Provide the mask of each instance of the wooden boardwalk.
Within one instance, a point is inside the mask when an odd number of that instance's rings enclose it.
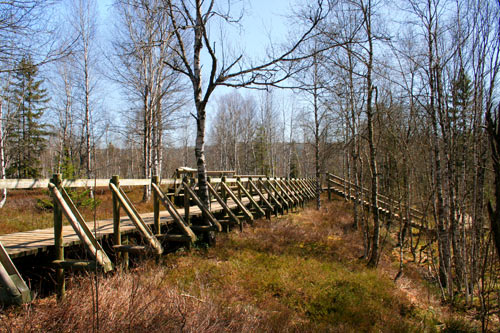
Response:
[[[47,252],[54,258],[52,265],[56,268],[55,275],[58,298],[65,298],[65,270],[102,268],[104,272],[113,270],[117,264],[127,267],[129,260],[128,253],[151,253],[159,256],[165,252],[161,241],[193,244],[198,238],[195,232],[202,235],[209,244],[215,240],[215,232],[223,231],[223,224],[227,226],[238,225],[241,229],[244,221],[252,221],[260,216],[270,219],[272,212],[277,215],[287,213],[295,207],[304,207],[305,201],[314,198],[314,184],[308,179],[264,178],[260,175],[254,183],[251,176],[226,177],[211,179],[207,183],[211,207],[204,206],[195,190],[195,179],[186,177],[182,179],[160,179],[156,175],[150,179],[120,179],[116,175],[110,180],[105,179],[93,180],[93,187],[109,187],[112,194],[112,218],[95,221],[85,221],[69,196],[64,187],[85,187],[92,186],[92,180],[87,179],[71,180],[63,180],[60,174],[55,174],[52,179],[0,180],[0,188],[22,189],[33,188],[49,188],[54,204],[54,227],[10,234],[0,235],[0,303],[22,304],[31,301],[30,291],[12,260]],[[153,212],[140,214],[120,186],[148,186],[152,188]],[[93,260],[70,259],[66,257],[64,248],[82,244]],[[184,201],[183,207],[176,207],[159,185],[167,185],[175,197]],[[141,244],[128,244],[126,238],[122,244],[122,235],[133,233],[141,235]],[[203,215],[205,218],[191,226],[191,218]],[[219,221],[213,213],[224,212],[224,217]],[[107,250],[119,255],[113,257],[115,264],[108,255]],[[63,226],[63,214],[71,224]],[[102,246],[104,239],[112,248]],[[126,212],[127,216],[121,216],[120,211]],[[161,228],[168,225],[175,228]]]
[[[0,243],[2,243],[11,258],[17,258],[36,254],[40,252],[45,252],[54,247],[54,228],[48,228],[10,234],[0,235]],[[97,228],[95,232],[99,240],[113,233],[113,218],[96,221]],[[63,227],[63,237],[65,246],[72,246],[80,243],[80,239],[70,224]],[[122,234],[137,232],[136,228],[128,216],[122,216],[120,220],[120,226]],[[167,224],[173,222],[173,219],[165,209],[160,212],[160,220],[162,224]],[[141,216],[147,224],[153,225],[153,212],[141,214]],[[200,208],[196,206],[191,206],[189,212],[189,216],[200,216],[201,212]],[[220,204],[212,201],[211,208],[211,212],[219,212],[223,210]],[[227,205],[232,209],[236,208],[237,204],[232,200],[228,199]],[[94,231],[94,221],[86,222],[90,230]],[[185,213],[184,208],[178,208],[177,211],[183,218]],[[243,198],[242,203],[246,205],[250,204],[249,198]],[[256,201],[258,196],[253,196]]]
[[[327,181],[328,185],[325,189],[328,193],[332,192],[351,201],[356,201],[369,209],[373,209],[371,202],[356,197],[356,190],[358,187],[354,184],[342,178],[327,172]],[[401,220],[401,213],[403,217],[403,221],[406,221],[406,217],[405,211],[401,212],[402,205],[406,210],[406,206],[393,199],[379,193],[378,198],[378,206],[377,208],[380,214],[390,217],[396,220]],[[425,232],[430,232],[429,228],[422,224],[426,217],[425,214],[416,209],[411,207],[409,210],[410,226]],[[367,189],[362,187],[359,191],[363,198],[369,198],[371,192]],[[352,189],[349,191],[345,192],[348,187]]]

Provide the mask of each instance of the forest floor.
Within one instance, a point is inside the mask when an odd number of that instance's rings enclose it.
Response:
[[[227,234],[218,234],[216,246],[208,248],[194,248],[189,251],[181,250],[164,256],[158,265],[153,259],[143,261],[126,272],[120,271],[96,278],[94,274],[73,276],[68,279],[67,299],[58,304],[54,296],[36,300],[29,305],[0,310],[0,331],[15,332],[61,332],[84,331],[115,332],[324,332],[461,332],[474,331],[474,321],[464,314],[454,313],[439,302],[439,294],[422,267],[408,262],[403,276],[395,283],[394,278],[398,270],[398,257],[389,249],[395,245],[387,241],[378,269],[369,269],[361,258],[363,252],[362,239],[359,233],[352,230],[352,206],[341,199],[324,203],[322,210],[317,211],[311,206],[298,212],[277,218],[256,221],[241,232],[235,230]]]

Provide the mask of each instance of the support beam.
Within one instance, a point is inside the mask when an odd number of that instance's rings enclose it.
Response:
[[[251,178],[248,181],[248,185],[250,185],[250,189],[251,187],[260,198],[260,201],[264,203],[268,209],[266,210],[272,211],[275,209],[262,193],[257,186],[258,185],[255,185]],[[268,218],[269,220],[269,217]]]
[[[187,225],[191,225],[190,214],[190,196],[188,191],[187,191],[183,185],[184,183],[188,184],[190,183],[188,178],[186,177],[184,177],[181,184],[180,188],[184,189],[183,193],[184,195],[184,220],[186,224]]]
[[[158,191],[153,191],[153,226],[154,226],[153,230],[156,235],[157,235],[161,234],[160,215],[160,202],[159,198]],[[160,184],[160,181],[159,176],[156,175],[152,177],[152,186]]]
[[[238,207],[243,213],[247,218],[249,221],[253,221],[255,219],[254,218],[250,211],[248,211],[246,207],[239,201],[237,197],[224,182],[221,182],[222,189],[224,189],[224,192],[230,196],[232,200],[236,203]]]
[[[294,199],[282,185],[280,180],[277,179],[273,182],[275,182],[277,189],[281,191],[282,195],[291,203],[290,209],[293,205],[298,204],[298,201]]]
[[[216,200],[222,207],[225,212],[234,223],[240,226],[241,226],[241,222],[238,218],[231,210],[227,205],[226,203],[213,187],[208,180],[207,185],[210,193],[214,196]]]
[[[31,294],[30,290],[18,271],[1,242],[0,245],[0,288],[0,299],[0,304],[12,304],[19,305],[31,302]]]
[[[195,203],[205,215],[212,226],[213,226],[220,232],[222,231],[222,227],[218,220],[216,219],[210,211],[201,201],[195,193],[189,186],[186,182],[183,182],[184,190],[184,194],[188,193]]]
[[[140,215],[137,211],[121,188],[117,188],[113,183],[110,183],[109,186],[114,194],[115,193],[120,203],[133,223],[147,241],[151,247],[157,255],[161,255],[163,252],[163,248],[161,244],[147,224],[145,223]]]
[[[251,203],[256,209],[259,213],[260,215],[264,216],[266,215],[264,210],[260,207],[254,199],[252,195],[247,191],[240,181],[240,178],[237,178],[237,184],[239,188],[240,194],[242,191],[244,195],[249,199]]]
[[[285,182],[290,189],[292,190],[295,195],[299,200],[302,207],[304,206],[305,196],[303,192],[299,189],[297,187],[293,182],[291,179],[287,179]]]
[[[275,186],[271,183],[270,179],[268,179],[267,182],[267,184],[271,190],[275,193],[277,197],[279,197],[282,201],[287,207],[288,208],[292,207],[291,206],[290,202],[283,196],[281,195]]]
[[[98,241],[95,236],[88,227],[87,224],[67,193],[63,187],[60,188],[60,194],[61,198],[59,198],[58,189],[52,184],[55,196],[60,200],[60,204],[64,214],[81,240],[86,246],[91,255],[103,269],[106,272],[113,270],[113,264]],[[49,188],[52,186],[49,183]]]
[[[61,209],[56,199],[53,195],[53,213],[54,235],[55,260],[64,260],[64,246],[62,230],[63,224],[63,219],[62,221],[63,214]],[[57,298],[60,302],[65,299],[65,285],[64,268],[56,268],[56,290]],[[61,188],[62,178],[62,174],[54,174],[51,181],[55,186],[57,188]]]
[[[152,185],[153,190],[158,199],[163,205],[165,207],[176,224],[181,230],[183,234],[189,237],[192,243],[193,243],[198,239],[194,233],[191,228],[187,225],[182,217],[178,212],[174,205],[170,200],[163,192],[155,182],[153,182]]]
[[[303,179],[298,179],[299,183],[301,184],[308,194],[310,199],[316,198],[314,192],[312,188],[310,188],[309,184]]]
[[[274,196],[272,192],[260,178],[258,181],[258,183],[267,193],[269,198],[274,202],[277,209],[278,210],[279,210],[282,215],[283,213],[283,206],[279,200]]]

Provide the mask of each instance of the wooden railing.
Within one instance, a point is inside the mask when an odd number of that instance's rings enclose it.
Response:
[[[369,198],[371,191],[367,188],[358,186],[351,182],[328,172],[326,175],[328,195],[330,199],[332,191],[350,200],[356,200],[372,210],[374,208],[370,201],[362,198]],[[398,219],[401,218],[406,219],[407,211],[409,214],[410,220],[415,221],[422,221],[425,219],[426,215],[419,210],[412,207],[408,207],[407,205],[387,196],[379,193],[378,196],[378,210],[382,213]],[[421,224],[411,223],[411,226],[421,229],[426,229]],[[360,197],[355,196],[359,192]]]

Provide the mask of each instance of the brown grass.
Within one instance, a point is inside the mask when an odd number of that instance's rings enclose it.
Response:
[[[196,248],[189,252],[182,251],[164,257],[160,266],[149,260],[131,272],[118,272],[99,279],[99,332],[308,332],[433,332],[443,325],[439,304],[417,301],[424,297],[425,289],[416,274],[407,276],[397,285],[392,282],[395,273],[390,252],[381,259],[382,270],[367,269],[364,260],[359,259],[363,252],[360,235],[350,229],[352,219],[348,203],[339,200],[329,203],[319,212],[309,207],[298,213],[270,221],[260,220],[240,233],[219,234],[215,246],[207,249]],[[25,307],[0,312],[0,331],[13,332],[58,332],[91,331],[97,327],[94,310],[95,289],[92,276],[76,276],[69,279],[68,298],[58,305],[54,297],[37,300]]]
[[[243,305],[226,308],[207,297],[194,297],[182,292],[174,286],[164,283],[163,279],[167,271],[160,267],[149,268],[126,274],[118,274],[99,281],[99,332],[169,332],[176,331],[195,332],[248,331],[252,329],[265,330],[269,328],[259,325],[262,321],[252,308]],[[8,332],[85,332],[97,329],[94,299],[95,289],[91,278],[79,278],[74,282],[65,302],[58,304],[54,298],[39,301],[17,314],[11,313],[1,319],[0,330]]]

